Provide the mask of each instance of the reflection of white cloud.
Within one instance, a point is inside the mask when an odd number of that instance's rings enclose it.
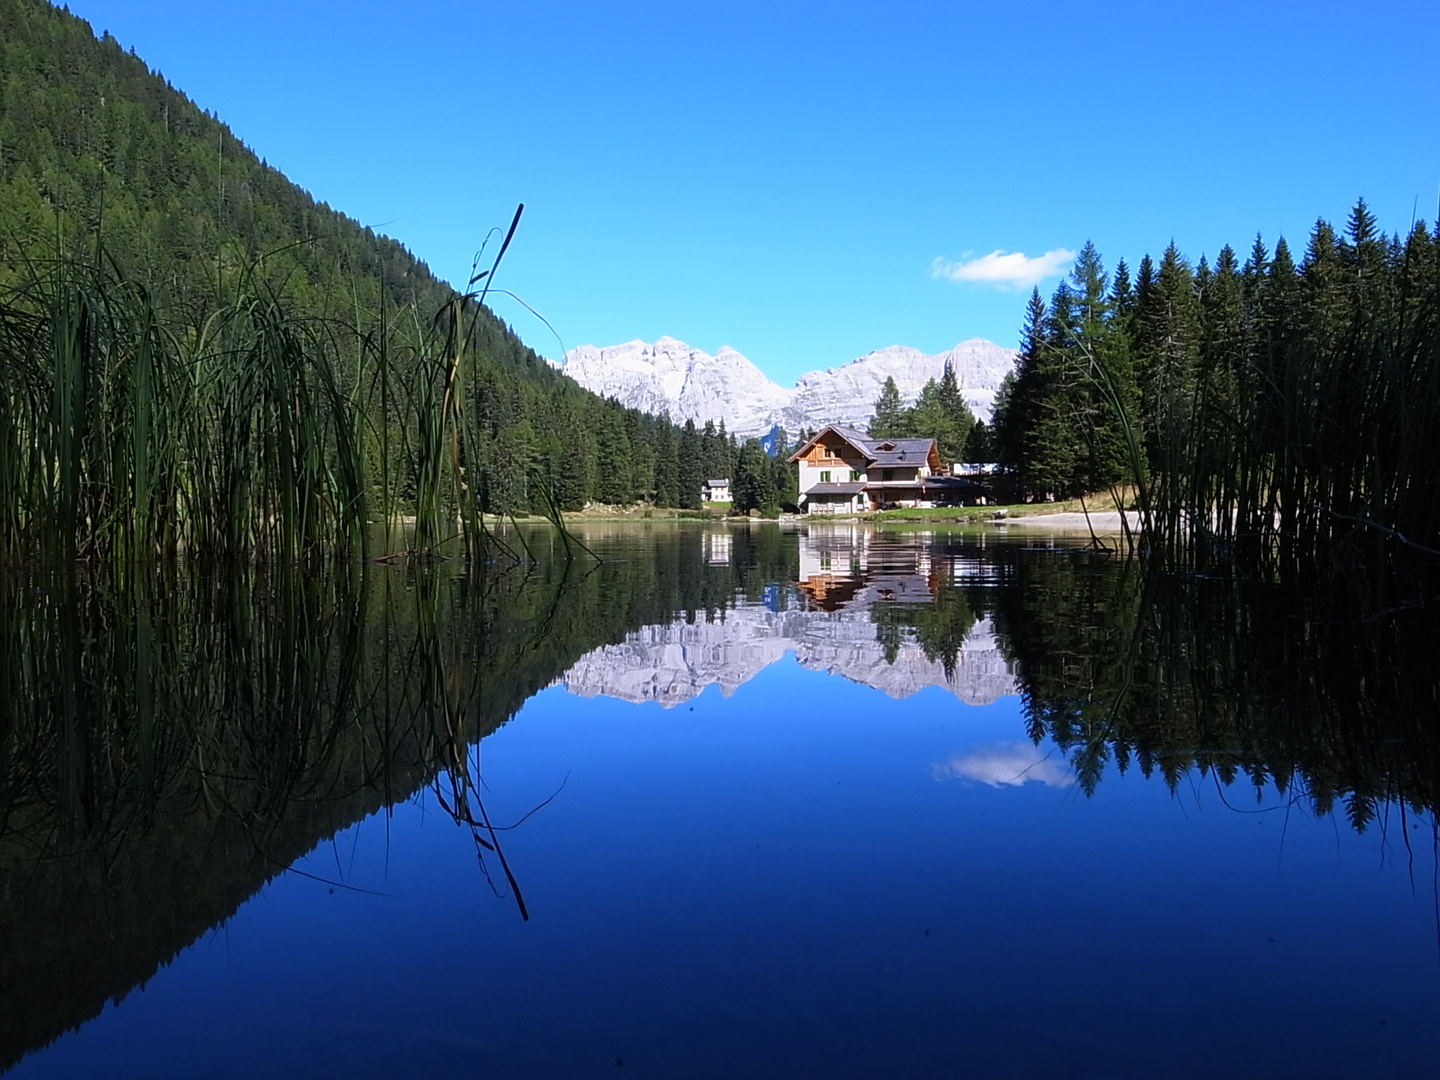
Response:
[[[933,277],[960,282],[975,282],[1017,289],[1029,288],[1050,277],[1056,276],[1074,259],[1074,253],[1064,248],[1059,248],[1031,258],[1022,253],[997,250],[983,256],[952,262],[937,257],[932,263],[931,272]]]
[[[958,755],[945,762],[932,765],[932,774],[936,780],[964,779],[973,780],[997,787],[1002,785],[1019,786],[1028,781],[1036,781],[1054,787],[1068,786],[1072,779],[1070,770],[1064,760],[1053,758],[1051,753],[1025,741],[995,744],[977,751]]]

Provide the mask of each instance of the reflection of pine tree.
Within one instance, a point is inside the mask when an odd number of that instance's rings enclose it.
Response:
[[[976,621],[976,617],[963,590],[948,582],[942,582],[937,587],[931,603],[912,609],[916,639],[928,660],[940,662],[948,679],[954,679],[961,650]]]
[[[880,645],[885,662],[890,665],[894,664],[906,639],[906,628],[904,620],[904,610],[900,605],[878,604],[870,609],[871,620],[876,629],[875,640]]]

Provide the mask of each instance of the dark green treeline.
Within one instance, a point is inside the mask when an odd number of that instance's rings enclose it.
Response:
[[[1283,237],[1270,249],[1258,235],[1243,255],[1228,245],[1194,265],[1171,243],[1157,262],[1146,255],[1134,272],[1122,261],[1108,274],[1095,247],[1088,242],[1047,306],[1037,291],[1029,298],[1017,371],[996,402],[997,453],[1025,496],[1065,496],[1135,484],[1140,508],[1151,513],[1156,537],[1200,533],[1293,555],[1397,542],[1440,548],[1440,234],[1418,221],[1405,235],[1386,234],[1361,199],[1341,232],[1319,219],[1298,260]]]
[[[695,507],[704,478],[740,479],[742,447],[722,432],[689,431],[585,391],[532,352],[481,302],[456,305],[457,293],[398,243],[354,222],[296,186],[108,34],[98,40],[84,21],[41,0],[0,0],[0,342],[9,452],[11,508],[68,499],[92,514],[91,494],[134,518],[160,513],[152,483],[169,469],[230,453],[144,425],[192,415],[208,426],[251,411],[237,433],[273,444],[269,462],[300,475],[301,493],[326,509],[288,510],[306,543],[329,527],[316,518],[401,513],[548,513],[593,502]],[[280,432],[279,397],[262,406],[247,387],[225,406],[189,400],[186,381],[206,391],[229,391],[265,356],[271,359],[270,391],[308,398],[316,414]],[[192,504],[285,484],[263,473],[215,478],[226,491],[190,478]],[[736,508],[775,511],[786,496],[783,470],[751,468],[770,478]],[[74,475],[71,493],[37,492],[22,477],[62,471]],[[94,461],[84,446],[130,435],[126,460]],[[52,447],[55,458],[27,459],[37,445]],[[141,446],[124,423],[162,444]],[[293,463],[282,465],[280,445],[288,436]],[[463,338],[464,355],[456,366],[456,336]],[[231,452],[263,457],[250,445]]]

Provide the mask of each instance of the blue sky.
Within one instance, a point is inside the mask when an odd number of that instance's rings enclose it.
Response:
[[[893,343],[939,351],[972,336],[1015,345],[1028,284],[993,280],[1051,271],[1039,284],[1048,295],[1068,253],[1092,238],[1109,265],[1160,251],[1172,237],[1190,257],[1284,233],[1299,248],[1317,215],[1341,223],[1362,194],[1388,230],[1406,230],[1415,215],[1432,221],[1440,191],[1440,128],[1432,51],[1440,35],[1440,5],[1431,0],[1374,3],[938,4],[637,3],[272,2],[200,6],[175,0],[71,0],[70,10],[114,34],[314,196],[401,240],[449,281],[463,281],[483,236],[524,201],[527,213],[499,279],[552,322],[567,348],[669,334],[711,352],[728,343],[781,383]],[[500,297],[495,306],[540,353],[558,355],[556,339],[520,306]]]

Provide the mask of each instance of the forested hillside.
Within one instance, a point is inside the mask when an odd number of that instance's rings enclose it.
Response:
[[[349,416],[351,447],[331,429],[323,438],[330,450],[353,454],[359,471],[349,498],[365,496],[368,511],[414,512],[428,478],[434,488],[437,444],[427,446],[419,431],[424,412],[454,411],[441,422],[455,427],[444,491],[431,491],[437,509],[458,514],[463,503],[488,513],[576,509],[591,501],[698,505],[698,478],[733,467],[743,450],[730,439],[701,458],[699,432],[689,437],[669,421],[597,397],[553,370],[480,303],[451,304],[458,294],[402,246],[311,197],[252,152],[222,121],[197,106],[108,34],[97,39],[86,22],[41,0],[0,0],[0,294],[5,299],[4,342],[15,454],[27,461],[47,420],[35,403],[53,396],[54,360],[29,355],[54,335],[56,307],[66,295],[96,305],[87,363],[116,383],[91,385],[90,418],[118,425],[93,431],[92,444],[120,437],[139,406],[106,404],[106,386],[123,391],[137,327],[153,319],[176,348],[176,374],[195,368],[204,327],[249,320],[263,306],[314,365],[324,353],[320,385]],[[79,480],[76,497],[101,486],[135,488],[129,474]],[[40,506],[53,494],[19,491],[13,475],[3,501]],[[201,407],[176,384],[172,409]],[[459,341],[463,366],[440,355]],[[26,523],[15,518],[6,526],[13,539]],[[329,507],[339,495],[316,495]]]

